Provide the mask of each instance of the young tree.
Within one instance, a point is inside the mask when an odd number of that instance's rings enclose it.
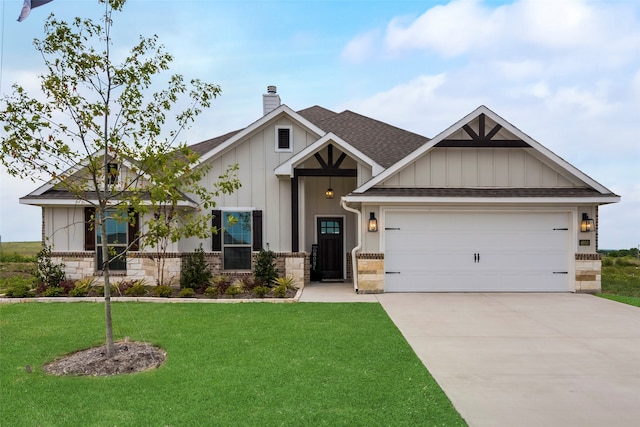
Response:
[[[114,353],[111,312],[110,265],[116,255],[108,249],[106,221],[136,221],[133,212],[157,214],[142,230],[147,230],[148,242],[142,235],[141,243],[155,245],[165,238],[172,240],[188,236],[203,236],[211,231],[209,215],[199,215],[199,210],[211,211],[214,196],[232,191],[240,186],[232,165],[211,192],[198,183],[209,169],[198,163],[198,156],[176,140],[181,133],[221,91],[217,85],[192,80],[189,88],[181,75],[172,75],[162,90],[153,92],[152,81],[168,69],[173,58],[157,42],[157,37],[143,37],[119,60],[112,52],[113,13],[122,11],[127,0],[97,0],[105,7],[101,21],[77,18],[71,23],[58,20],[51,14],[45,24],[45,38],[34,41],[35,48],[43,56],[47,71],[40,77],[44,100],[28,95],[24,88],[16,84],[12,94],[3,98],[0,114],[6,133],[2,140],[2,162],[9,173],[15,176],[34,179],[34,175],[75,197],[79,202],[95,208],[94,221],[104,262],[100,267],[104,278],[105,319],[107,352],[111,357]],[[184,98],[189,99],[189,107],[175,114],[176,105]],[[116,179],[117,165],[126,163],[128,171]],[[170,132],[164,131],[170,116],[174,123]],[[187,206],[179,206],[188,199]]]

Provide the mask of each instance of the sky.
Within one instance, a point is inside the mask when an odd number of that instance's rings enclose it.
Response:
[[[258,1],[174,0],[129,0],[121,14],[114,16],[114,48],[127,50],[142,36],[156,35],[174,57],[171,72],[221,85],[222,94],[181,139],[191,144],[245,127],[262,116],[262,96],[268,85],[276,85],[283,103],[297,111],[317,104],[337,112],[348,109],[431,138],[483,104],[581,171],[622,197],[621,203],[600,206],[599,247],[607,250],[640,246],[640,241],[640,172],[640,0],[455,0],[451,1],[375,0],[262,0]],[[24,0],[2,0],[2,59],[0,88],[3,96],[10,94],[12,83],[19,83],[35,95],[39,88],[37,76],[45,71],[43,61],[32,45],[33,39],[43,37],[43,23],[50,12],[67,21],[76,16],[98,19],[103,9],[96,0],[56,0],[35,9],[24,22],[16,22]],[[0,236],[3,242],[41,240],[41,213],[38,207],[18,204],[18,199],[39,187],[42,183],[14,179],[0,165]]]

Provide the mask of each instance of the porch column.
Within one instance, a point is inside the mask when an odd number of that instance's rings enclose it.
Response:
[[[297,171],[295,171],[294,176],[291,180],[291,231],[292,239],[291,252],[299,252],[299,195],[298,178]]]

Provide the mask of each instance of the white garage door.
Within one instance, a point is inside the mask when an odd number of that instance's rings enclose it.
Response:
[[[569,291],[570,230],[568,213],[455,212],[387,211],[385,215],[385,292],[513,292]]]

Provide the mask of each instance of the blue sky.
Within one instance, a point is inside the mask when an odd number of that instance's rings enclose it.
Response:
[[[632,0],[403,1],[349,0],[292,1],[129,0],[122,14],[115,17],[115,49],[127,49],[141,36],[157,35],[175,59],[171,71],[221,85],[222,95],[183,138],[189,144],[247,126],[262,115],[261,96],[269,85],[276,85],[283,102],[296,111],[317,104],[336,111],[349,109],[430,137],[437,134],[483,103],[555,153],[619,195],[623,201],[600,208],[600,248],[628,248],[640,245],[640,230],[636,226],[640,217],[640,1]],[[37,75],[44,71],[43,62],[32,46],[32,39],[42,36],[45,17],[53,11],[58,18],[97,17],[102,9],[94,0],[57,0],[33,10],[25,22],[16,22],[23,0],[2,0],[2,95],[9,94],[11,83],[18,82],[33,92],[38,89]],[[18,204],[18,199],[39,186],[39,182],[19,181],[1,171],[0,235],[3,241],[40,240],[40,208]]]

